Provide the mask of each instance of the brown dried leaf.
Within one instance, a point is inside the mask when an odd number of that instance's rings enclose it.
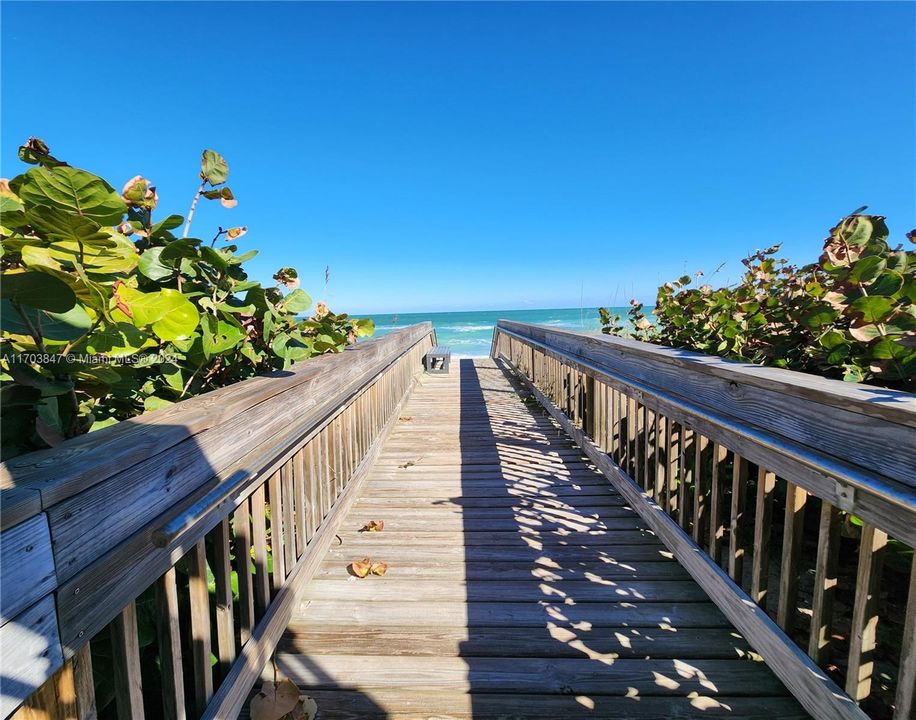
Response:
[[[403,415],[399,416],[399,421],[406,422],[408,422],[412,420],[412,416],[408,415]]]
[[[364,558],[363,560],[351,562],[348,566],[348,572],[352,575],[358,578],[366,578],[370,572],[372,567],[372,563],[370,558]]]
[[[379,576],[384,576],[387,572],[389,567],[387,562],[377,562],[379,563],[374,563],[371,567],[372,574]]]
[[[416,461],[408,461],[398,466],[401,469],[406,469],[415,465],[416,465]]]
[[[371,520],[363,526],[360,531],[363,532],[381,532],[384,528],[384,520]]]
[[[250,715],[252,720],[278,720],[295,708],[299,702],[299,689],[291,680],[285,679],[277,684],[264,682],[259,693],[250,702]]]

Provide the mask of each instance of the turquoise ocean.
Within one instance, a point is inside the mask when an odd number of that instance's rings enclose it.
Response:
[[[597,308],[566,308],[554,309],[438,312],[430,313],[393,313],[368,315],[376,323],[376,337],[419,322],[430,321],[435,328],[439,344],[451,347],[453,357],[476,357],[489,355],[493,329],[498,319],[504,319],[549,326],[594,334],[600,333],[600,325]],[[613,308],[614,312],[625,314],[627,308]]]

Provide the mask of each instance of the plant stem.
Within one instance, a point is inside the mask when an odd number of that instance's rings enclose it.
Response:
[[[206,181],[203,181],[200,185],[193,199],[186,222],[182,238],[186,238],[188,235],[190,227],[199,199],[205,188]]]

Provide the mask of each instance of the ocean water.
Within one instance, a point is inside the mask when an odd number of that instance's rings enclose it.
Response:
[[[553,326],[560,328],[596,334],[600,333],[600,323],[597,308],[571,309],[555,309],[486,311],[381,314],[369,315],[376,323],[376,336],[384,335],[397,329],[423,321],[433,322],[439,344],[451,347],[452,357],[481,357],[489,354],[494,326],[499,319]],[[615,308],[615,312],[625,314],[627,308]]]

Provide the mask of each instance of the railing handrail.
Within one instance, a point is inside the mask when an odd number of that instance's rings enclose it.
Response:
[[[570,330],[549,326],[501,319],[497,321],[497,328],[512,331],[528,339],[544,341],[545,337],[561,338],[568,337],[587,344],[590,353],[583,356],[595,362],[603,349],[614,350],[623,355],[642,356],[658,362],[764,389],[776,389],[785,394],[808,398],[820,403],[910,426],[916,428],[916,395],[904,391],[839,380],[797,371],[732,360],[709,354],[621,337]]]
[[[435,342],[435,330],[427,321],[351,347],[344,353],[319,357],[292,369],[254,378],[72,440],[57,448],[24,455],[4,464],[0,481],[3,562],[0,595],[4,647],[18,643],[19,635],[41,636],[48,645],[40,657],[18,657],[15,682],[5,678],[1,718],[7,714],[11,700],[38,686],[101,630],[133,606],[134,599],[190,552],[203,547],[203,539],[225,526],[240,507],[264,507],[264,484],[290,472],[306,444],[331,432],[340,454],[325,463],[347,473],[364,473],[381,436],[366,433],[385,432],[393,407],[404,398],[390,394],[409,390],[408,376],[420,373],[423,348]],[[334,469],[334,496],[323,495],[338,516],[353,474],[339,477]],[[297,553],[296,579],[309,574],[299,526],[292,551],[288,539],[283,552]],[[387,400],[360,420],[359,434],[333,435],[345,420],[355,434],[355,414],[370,406],[369,397]],[[262,618],[273,635],[282,615],[275,609]],[[261,657],[268,649],[247,647],[245,661]],[[232,668],[249,680],[260,668]],[[320,526],[314,535],[327,543],[328,526]],[[29,640],[18,652],[30,652],[38,645]],[[292,600],[284,593],[283,613]],[[357,446],[367,454],[357,458]]]
[[[850,385],[851,394],[869,395],[882,390],[773,368],[756,368],[759,372],[749,373],[746,364],[723,360],[717,363],[705,362],[706,356],[626,339],[601,337],[547,327],[500,320],[495,330],[540,347],[548,353],[578,365],[584,372],[596,374],[641,393],[644,402],[662,402],[670,410],[679,411],[689,424],[708,423],[714,429],[728,433],[728,437],[767,452],[767,465],[778,472],[782,466],[772,458],[778,458],[801,475],[794,479],[809,492],[867,520],[910,544],[916,543],[916,427],[889,420],[884,409],[865,416],[876,405],[863,401],[858,405],[861,422],[847,428],[825,421],[819,426],[806,426],[804,436],[790,433],[800,417],[815,417],[820,410],[817,390],[824,385]],[[672,383],[658,373],[646,379],[662,362],[678,366],[685,387],[692,387],[688,375],[695,371],[696,383],[738,383],[747,377],[762,378],[771,372],[793,381],[776,390],[783,398],[779,412],[787,416],[787,425],[777,430],[749,417],[759,403],[742,405],[740,384],[736,392],[719,391],[720,405],[704,402],[700,395],[672,392]],[[900,419],[916,418],[915,396],[904,392],[887,390],[900,404],[892,413]],[[842,456],[825,448],[847,451],[846,446],[861,444],[865,432],[878,447],[868,458],[872,466],[853,462],[863,456],[860,446]],[[628,353],[641,353],[638,378],[626,365]],[[806,387],[806,393],[793,395],[782,391],[783,387]],[[716,367],[715,377],[695,368],[698,364],[702,368]],[[839,397],[841,388],[831,387],[831,398]],[[614,351],[616,358],[592,349]],[[729,411],[737,407],[744,410],[743,416]],[[646,357],[665,359],[649,364]],[[754,461],[753,449],[746,456]],[[737,398],[730,408],[728,398]]]
[[[817,717],[866,718],[857,703],[869,697],[873,681],[882,559],[889,536],[912,548],[916,542],[916,395],[849,384],[790,371],[752,366],[650,344],[500,320],[494,330],[491,356],[511,368],[533,395],[631,505],[808,710]],[[824,670],[837,648],[832,629],[843,512],[861,520],[844,694]],[[794,642],[789,635],[799,610],[798,590],[807,494],[820,499],[814,582],[806,644]],[[916,560],[912,561],[895,697],[895,718],[910,717],[916,683]],[[771,523],[777,487],[783,489],[778,596],[769,590]],[[779,602],[771,619],[766,608]]]
[[[361,383],[381,371],[401,355],[400,351],[433,332],[431,323],[423,322],[349,347],[342,353],[325,355],[294,365],[288,370],[270,372],[184,400],[171,406],[128,419],[109,427],[65,441],[59,446],[22,455],[0,464],[0,487],[4,511],[0,521],[4,529],[20,522],[55,504],[106,480],[129,465],[144,461],[197,434],[212,429],[223,421],[302,385],[324,382],[338,374],[348,374]]]

